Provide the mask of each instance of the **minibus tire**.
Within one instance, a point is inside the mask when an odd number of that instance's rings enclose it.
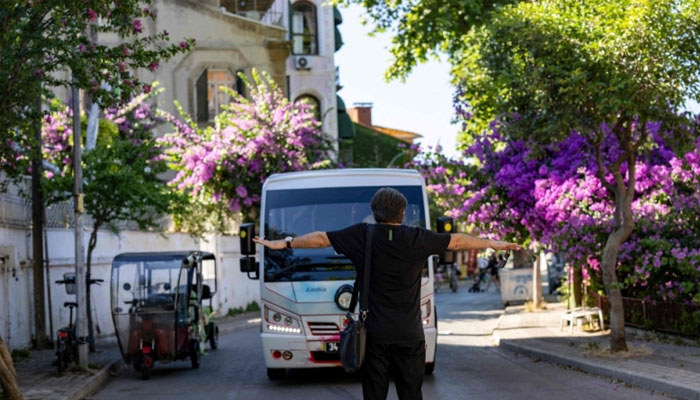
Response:
[[[286,370],[282,368],[267,368],[267,375],[269,380],[280,380],[286,377]]]
[[[433,375],[434,370],[437,356],[437,340],[436,340],[434,353],[433,362],[429,363],[426,363],[425,366],[424,375]],[[436,332],[437,332],[438,326],[438,319],[436,307],[434,307],[435,325]]]
[[[433,363],[426,363],[425,366],[425,371],[424,375],[431,376],[429,375],[433,375],[434,370],[435,366],[435,362],[431,362]]]

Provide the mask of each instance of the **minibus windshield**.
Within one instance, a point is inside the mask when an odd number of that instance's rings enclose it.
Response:
[[[265,207],[265,237],[270,240],[282,239],[288,236],[294,237],[316,231],[334,231],[361,222],[374,223],[370,207],[370,202],[373,196],[382,186],[368,186],[366,187],[347,187],[300,189],[270,190],[266,192]],[[355,268],[347,258],[334,252],[332,248],[312,249],[272,250],[265,248],[264,267],[264,278],[265,282],[301,281],[355,280]],[[408,203],[404,224],[411,226],[425,227],[425,211],[422,186],[391,186],[406,196]]]

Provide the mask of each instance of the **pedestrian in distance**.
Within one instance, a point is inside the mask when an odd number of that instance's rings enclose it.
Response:
[[[520,246],[516,244],[479,238],[471,235],[456,233],[437,233],[421,228],[403,225],[407,201],[401,193],[391,188],[381,188],[373,197],[370,204],[375,222],[371,249],[369,303],[366,322],[367,336],[365,359],[361,370],[363,394],[365,400],[386,399],[390,380],[393,376],[399,400],[422,399],[422,387],[425,364],[425,341],[420,309],[420,293],[422,270],[428,257],[449,250],[493,249],[498,250],[519,250]],[[315,232],[294,238],[291,242],[280,240],[271,241],[255,237],[254,242],[272,249],[333,247],[338,254],[343,254],[354,263],[358,276],[358,284],[362,285],[368,223],[360,223],[338,231],[328,232]]]
[[[495,252],[490,255],[487,267],[489,275],[488,285],[484,291],[488,291],[492,283],[492,281],[497,290],[501,289],[500,288],[499,268],[502,260],[499,260]]]
[[[488,266],[488,259],[481,257],[477,260],[478,271],[475,277],[473,285],[470,287],[468,291],[474,293],[478,293],[482,291],[481,286],[489,271]]]

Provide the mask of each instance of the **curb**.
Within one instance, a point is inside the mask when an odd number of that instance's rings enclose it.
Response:
[[[119,364],[123,363],[121,356],[120,358],[109,363],[108,363],[95,373],[88,379],[81,386],[65,397],[66,400],[80,400],[90,396],[98,391],[106,385],[110,378],[111,371],[118,368]]]
[[[498,343],[499,347],[518,353],[532,357],[536,357],[546,361],[578,369],[588,373],[602,376],[606,376],[643,388],[660,392],[684,399],[693,400],[700,400],[700,392],[695,389],[678,384],[673,384],[655,377],[605,366],[597,365],[593,362],[583,359],[563,356],[556,353],[525,345],[514,340],[503,339],[499,340],[498,333],[494,330],[494,336]]]

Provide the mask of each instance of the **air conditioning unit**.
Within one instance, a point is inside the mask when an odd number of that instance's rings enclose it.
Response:
[[[298,70],[310,70],[312,66],[311,59],[310,57],[306,56],[297,56],[294,61],[295,63],[295,68]]]

